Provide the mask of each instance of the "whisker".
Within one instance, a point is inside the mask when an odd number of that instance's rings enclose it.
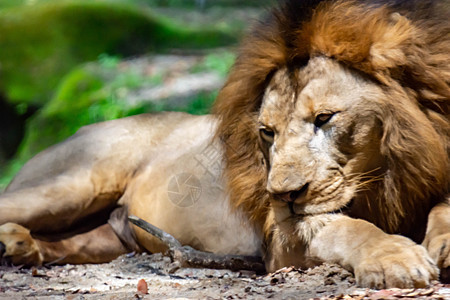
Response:
[[[355,188],[356,192],[360,192],[362,191],[369,190],[369,186],[374,183],[379,182],[383,179],[384,175],[382,174],[374,175],[370,175],[377,171],[381,169],[379,167],[366,172],[350,174],[348,176],[348,182],[353,183]]]
[[[351,173],[346,175],[346,177],[350,178],[355,177],[361,178],[368,177],[373,177],[373,175],[369,175],[381,169],[381,167],[378,167],[371,170],[365,172]],[[379,174],[378,176],[380,176]]]
[[[361,181],[356,184],[355,187],[356,191],[358,192],[368,190],[370,189],[370,185],[374,183],[376,183],[382,181],[383,178],[381,176],[379,177],[375,177],[371,179],[365,181]]]

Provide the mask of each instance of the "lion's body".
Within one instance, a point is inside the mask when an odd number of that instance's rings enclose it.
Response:
[[[443,280],[450,274],[450,218],[449,175],[450,127],[449,123],[450,81],[450,31],[448,1],[392,1],[385,5],[363,1],[295,1],[291,0],[258,27],[246,41],[215,106],[216,116],[195,117],[179,114],[134,117],[87,127],[74,137],[34,158],[0,197],[0,223],[11,222],[18,223],[36,232],[64,231],[84,217],[92,221],[92,213],[102,211],[108,215],[115,205],[126,207],[125,215],[134,214],[171,233],[182,242],[200,249],[219,253],[256,254],[263,238],[266,267],[269,271],[288,265],[304,267],[325,261],[338,263],[354,272],[360,285],[375,287],[391,287],[424,286],[437,276],[440,267]],[[114,220],[108,225],[102,225],[81,237],[116,235],[115,252],[104,256],[109,257],[135,247],[155,251],[162,250],[161,244],[138,229],[124,234]],[[51,248],[48,244],[27,239],[33,254],[29,260],[13,246],[5,247],[18,262],[36,261],[35,254]],[[0,226],[0,241],[6,244],[12,237],[7,225]],[[102,250],[88,249],[95,259]],[[183,190],[179,185],[180,180],[186,183]],[[53,253],[45,260],[58,257]]]
[[[218,253],[255,255],[259,253],[261,241],[250,223],[237,211],[232,214],[227,194],[223,188],[221,148],[212,139],[216,122],[211,116],[192,116],[180,113],[165,113],[157,115],[144,115],[87,126],[71,138],[41,153],[27,163],[1,197],[0,206],[0,223],[15,222],[32,229],[33,233],[45,237],[67,232],[74,228],[105,222],[113,208],[119,205],[127,207],[127,215],[135,215],[174,235],[184,244],[206,251]],[[156,238],[138,229],[134,232],[137,243],[142,249],[153,252],[163,251],[164,247]],[[120,239],[131,239],[125,234]]]

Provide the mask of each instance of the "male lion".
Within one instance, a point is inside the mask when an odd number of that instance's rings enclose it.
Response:
[[[324,261],[338,263],[354,272],[359,285],[371,287],[423,287],[438,276],[439,268],[442,280],[448,280],[450,265],[450,219],[449,174],[450,28],[447,2],[429,1],[322,1],[291,1],[282,5],[248,37],[215,106],[216,115],[196,117],[177,113],[139,116],[87,126],[68,140],[45,151],[28,162],[0,198],[0,241],[5,245],[4,256],[16,263],[34,264],[56,260],[62,263],[103,262],[129,250],[162,251],[163,247],[157,240],[125,221],[128,214],[136,215],[171,233],[183,243],[199,249],[218,253],[257,254],[262,244],[267,271],[290,265],[304,267]]]

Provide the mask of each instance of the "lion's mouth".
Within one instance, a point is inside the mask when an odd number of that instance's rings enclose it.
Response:
[[[309,215],[328,214],[348,214],[352,207],[354,203],[354,198],[351,199],[351,200],[341,207],[337,209],[330,211],[322,211],[315,213],[297,212],[296,213],[295,207],[296,203],[294,201],[292,202],[288,202],[287,205],[292,216],[305,216]]]

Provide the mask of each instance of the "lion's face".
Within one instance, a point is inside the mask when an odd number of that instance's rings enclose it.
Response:
[[[275,197],[272,206],[279,221],[294,215],[318,214],[341,210],[350,204],[359,190],[364,189],[365,183],[374,179],[384,168],[380,152],[380,142],[382,135],[382,127],[378,117],[381,109],[379,104],[384,96],[382,89],[374,82],[328,58],[318,57],[310,60],[307,66],[294,70],[281,69],[274,74],[265,92],[259,116],[261,146],[268,164],[267,190]]]

